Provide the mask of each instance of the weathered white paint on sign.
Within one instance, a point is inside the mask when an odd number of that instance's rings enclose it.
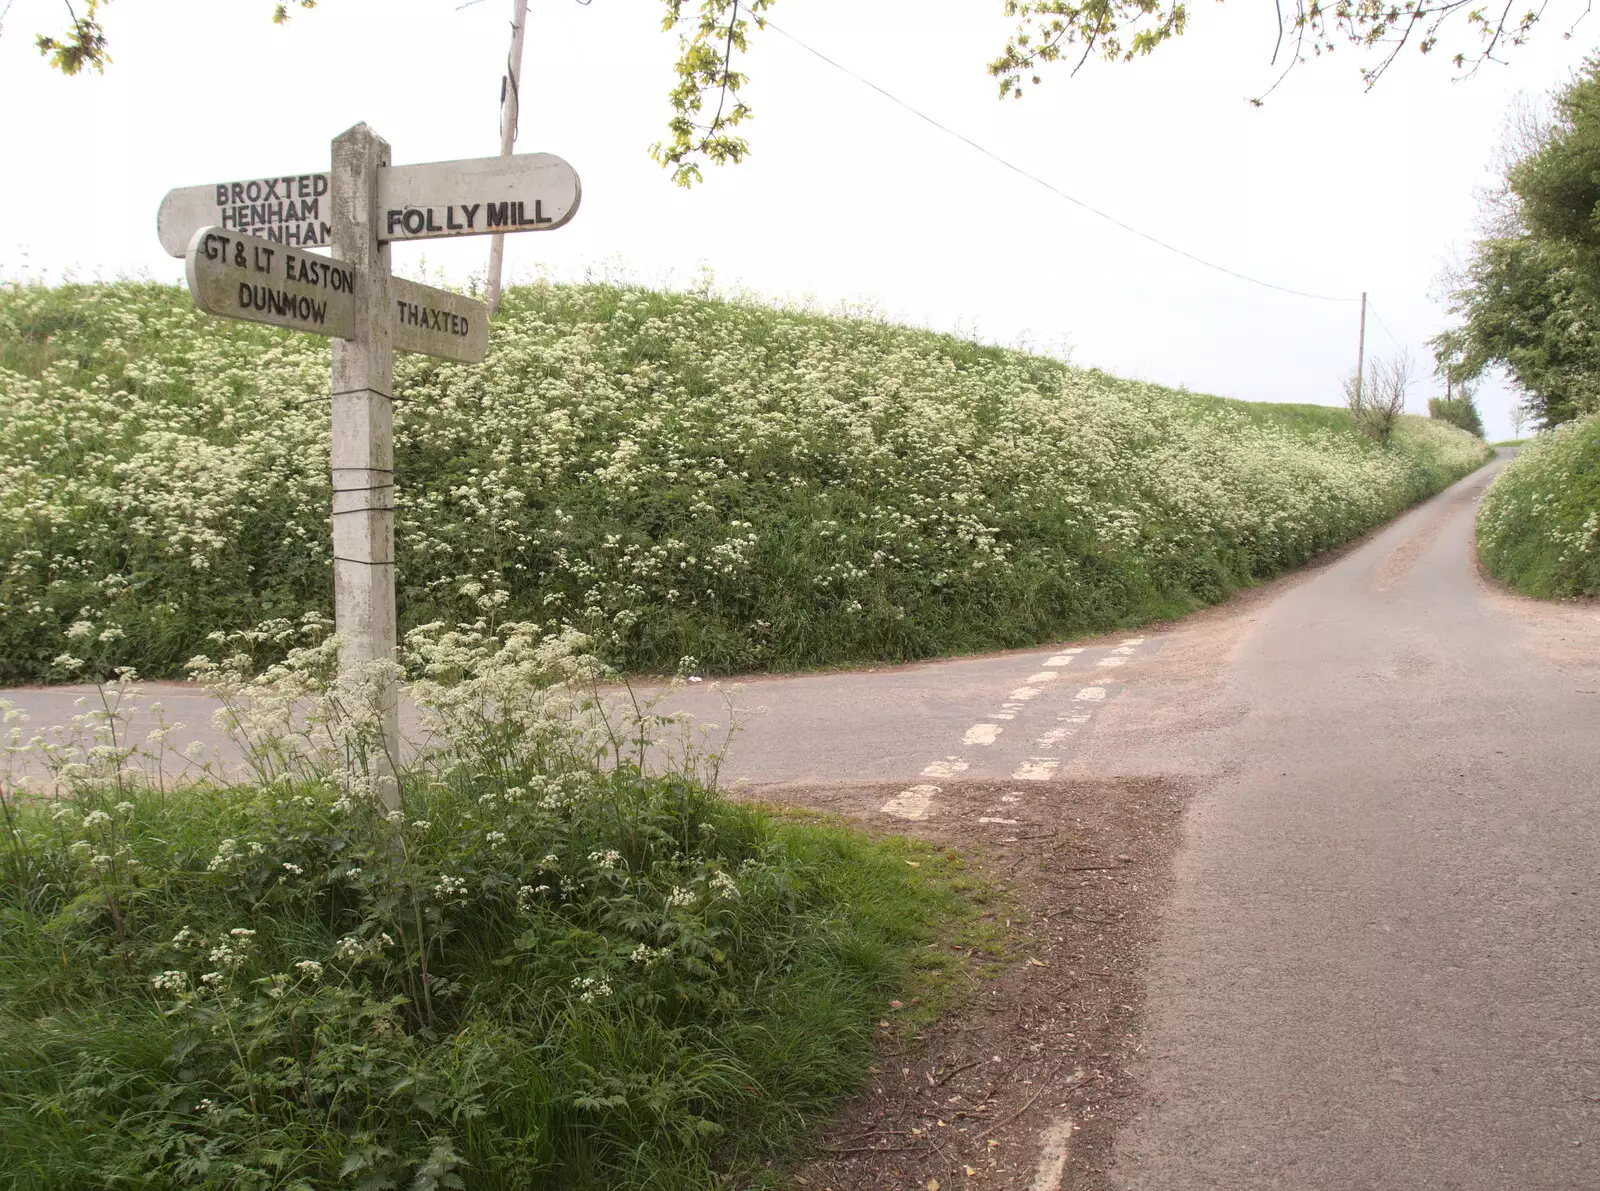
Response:
[[[354,334],[358,273],[348,265],[264,238],[244,235],[218,226],[196,231],[186,252],[186,271],[189,288],[198,308],[211,314],[327,336],[348,339]]]
[[[164,198],[158,212],[158,235],[163,248],[172,256],[183,258],[196,230],[209,227],[260,237],[292,247],[327,246],[333,230],[328,172],[311,172],[172,189]]]
[[[337,338],[349,338],[354,334],[355,294],[364,279],[353,267],[260,237],[240,235],[221,228],[204,228],[193,237],[187,257],[188,284],[197,306],[208,313]],[[473,364],[485,358],[488,339],[488,311],[482,302],[401,278],[391,279],[393,348]]]
[[[399,278],[391,281],[394,312],[393,348],[468,363],[477,363],[485,358],[488,342],[488,310],[484,303],[447,291]]]
[[[531,154],[396,166],[379,171],[380,237],[381,241],[546,230],[562,227],[576,214],[581,198],[581,182],[570,164],[552,154]],[[209,227],[260,237],[295,248],[328,246],[333,222],[328,172],[311,172],[173,189],[165,197],[157,214],[160,244],[173,256],[183,257],[196,230]]]
[[[543,152],[392,167],[379,173],[379,238],[383,241],[546,230],[562,227],[577,213],[581,198],[581,184],[575,170],[561,158]]]

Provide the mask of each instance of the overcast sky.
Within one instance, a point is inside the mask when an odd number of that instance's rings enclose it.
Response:
[[[1333,402],[1357,352],[1358,304],[1297,298],[1214,272],[1116,227],[976,153],[770,30],[757,36],[749,59],[752,157],[685,193],[647,155],[664,130],[676,42],[660,30],[660,0],[532,0],[519,150],[556,152],[583,177],[583,209],[566,229],[507,238],[511,278],[614,276],[683,287],[708,267],[719,285],[787,299],[873,304],[901,320],[1005,343],[1070,344],[1075,363],[1244,399]],[[1516,91],[1542,92],[1563,80],[1592,46],[1582,35],[1564,40],[1558,11],[1528,46],[1460,83],[1445,56],[1408,53],[1374,92],[1363,92],[1353,51],[1299,67],[1260,110],[1245,102],[1272,82],[1273,7],[1261,0],[1195,6],[1187,35],[1132,66],[1091,62],[1075,77],[1058,68],[1021,101],[999,101],[984,68],[1010,30],[997,0],[781,0],[771,16],[788,33],[1078,199],[1196,255],[1280,286],[1352,299],[1369,291],[1368,352],[1409,345],[1425,378],[1444,311],[1433,299],[1442,261],[1465,242],[1502,115]],[[396,163],[491,155],[498,150],[497,103],[513,0],[327,0],[283,29],[270,25],[270,0],[119,0],[104,11],[115,61],[103,77],[60,78],[39,60],[31,36],[64,26],[59,0],[14,0],[0,42],[0,144],[8,183],[0,191],[0,277],[183,276],[155,239],[160,197],[176,186],[327,168],[330,138],[361,119],[390,141]],[[485,265],[487,239],[395,246],[397,271],[462,279]],[[1492,385],[1481,400],[1492,437],[1509,436],[1508,393]],[[1438,386],[1429,376],[1414,392],[1418,412]]]

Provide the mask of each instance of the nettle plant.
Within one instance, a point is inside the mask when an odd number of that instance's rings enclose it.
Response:
[[[29,741],[15,707],[5,707],[13,793],[25,749],[45,758],[55,799],[6,798],[0,866],[0,1050],[0,1167],[37,1174],[17,1186],[382,1187],[698,1186],[729,1118],[811,1111],[839,1072],[809,1069],[791,1031],[828,1031],[803,1011],[774,1027],[771,1006],[809,966],[864,1019],[835,1035],[871,1037],[873,960],[841,954],[840,906],[769,820],[724,802],[703,781],[704,753],[687,743],[660,772],[665,721],[627,697],[610,703],[597,684],[608,675],[579,636],[485,619],[410,633],[402,662],[422,729],[402,763],[403,810],[385,812],[360,776],[371,732],[372,676],[336,677],[336,641],[317,616],[218,638],[218,654],[192,666],[223,699],[222,717],[244,749],[245,781],[214,760],[202,783],[174,790],[157,778],[171,724],[132,744],[129,683],[103,688],[100,705],[79,718],[77,740]],[[762,1047],[789,1048],[790,1069]]]

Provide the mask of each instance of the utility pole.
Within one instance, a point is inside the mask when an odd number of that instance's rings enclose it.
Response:
[[[1364,290],[1361,295],[1361,304],[1360,327],[1358,345],[1358,365],[1356,381],[1356,394],[1358,405],[1361,399],[1364,380],[1364,355],[1365,321],[1367,305],[1367,294]],[[492,299],[490,305],[492,311],[493,305]]]
[[[502,80],[501,135],[500,156],[505,157],[512,155],[517,132],[520,102],[520,75],[527,15],[528,0],[515,0],[511,42],[507,63],[507,73]],[[504,250],[504,235],[497,234],[492,237],[486,295],[486,304],[491,314],[497,310],[500,298]]]

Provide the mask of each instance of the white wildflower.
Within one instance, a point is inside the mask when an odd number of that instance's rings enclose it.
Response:
[[[641,942],[630,954],[630,961],[649,970],[658,966],[670,953],[670,948],[655,948]]]
[[[580,990],[579,999],[587,1004],[610,997],[613,991],[608,981],[603,977],[575,977],[571,982],[572,987]]]
[[[393,939],[385,932],[372,939],[364,939],[359,936],[351,935],[341,938],[335,945],[333,957],[352,966],[380,956],[386,946],[393,946]]]

